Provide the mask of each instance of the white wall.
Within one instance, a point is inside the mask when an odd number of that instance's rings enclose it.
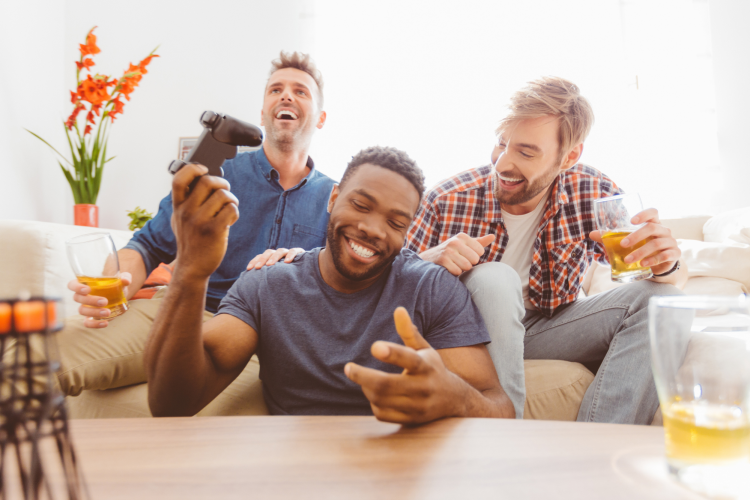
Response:
[[[72,224],[72,197],[59,167],[47,147],[22,129],[27,128],[48,139],[55,147],[63,147],[62,117],[70,111],[66,105],[63,83],[64,73],[64,57],[62,40],[65,36],[64,24],[61,20],[64,14],[64,3],[53,1],[28,0],[23,2],[0,2],[0,218],[66,222],[59,208],[68,206]]]
[[[723,181],[725,205],[721,208],[728,209],[750,206],[750,155],[747,150],[750,139],[750,30],[747,25],[750,20],[750,3],[745,0],[711,0],[711,14],[714,70],[716,83],[716,99],[718,130],[718,138],[721,166],[720,172],[707,172],[708,175],[721,174]]]
[[[161,2],[134,0],[128,3],[87,0],[0,2],[0,217],[72,223],[72,197],[51,151],[21,129],[30,127],[62,150],[66,147],[61,124],[71,109],[67,91],[73,88],[78,45],[94,24],[102,53],[96,56],[97,70],[116,77],[160,43],[159,54],[113,127],[108,151],[118,157],[107,165],[99,199],[101,227],[124,229],[127,223],[125,212],[138,205],[153,211],[171,186],[166,166],[177,153],[178,137],[199,135],[198,115],[209,108],[257,123],[270,60],[282,49],[312,52],[325,76],[328,122],[313,143],[312,155],[324,173],[338,179],[353,153],[375,143],[406,149],[424,169],[430,185],[455,172],[486,163],[503,102],[522,83],[541,74],[557,74],[577,82],[594,106],[597,119],[582,160],[602,169],[628,190],[646,191],[645,203],[659,207],[664,217],[715,212],[748,204],[744,191],[750,179],[743,152],[744,138],[748,135],[750,36],[743,28],[750,6],[744,0],[710,0],[720,157],[706,158],[705,171],[685,173],[684,162],[706,157],[705,136],[675,132],[660,110],[649,106],[674,93],[662,88],[646,99],[634,92],[632,56],[623,37],[623,6],[640,2],[611,0],[430,2],[426,0],[362,2],[336,0],[216,1]],[[669,40],[674,32],[685,39],[684,18],[670,17],[670,8],[687,5],[683,0],[661,0],[655,4],[654,21],[641,26],[646,51],[651,40]],[[675,89],[689,98],[696,81],[675,74]],[[667,119],[679,124],[692,119],[690,101]],[[667,49],[659,53],[665,68],[677,67]]]

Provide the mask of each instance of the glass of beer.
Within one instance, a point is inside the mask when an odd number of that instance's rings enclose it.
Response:
[[[622,248],[620,241],[646,224],[633,225],[630,220],[643,210],[639,194],[622,194],[616,196],[608,197],[595,200],[595,211],[597,226],[601,234],[606,253],[611,266],[611,277],[612,281],[624,283],[650,278],[653,276],[650,268],[642,266],[639,261],[626,264],[623,258],[644,245],[653,238],[649,237],[627,248]]]
[[[750,403],[750,298],[742,295],[735,297],[699,296],[668,296],[651,298],[649,305],[649,324],[652,353],[652,366],[663,416],[667,462],[670,473],[690,488],[714,498],[734,498],[738,495],[750,494]]]
[[[90,295],[107,298],[106,308],[110,310],[110,314],[106,319],[114,319],[127,311],[128,305],[120,275],[118,255],[113,241],[110,234],[105,232],[96,232],[75,237],[66,241],[67,256],[78,281],[91,289]]]

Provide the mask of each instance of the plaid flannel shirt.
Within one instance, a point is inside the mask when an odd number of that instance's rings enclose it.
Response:
[[[533,255],[529,279],[529,298],[532,304],[549,318],[558,307],[575,301],[579,294],[586,271],[593,260],[608,264],[601,245],[588,238],[588,234],[597,228],[593,208],[595,199],[620,194],[619,190],[612,180],[594,168],[582,164],[578,164],[559,175],[552,187],[533,247]],[[501,261],[509,239],[501,213],[500,206],[493,194],[496,180],[493,167],[488,165],[463,172],[442,182],[426,194],[407,236],[407,248],[419,253],[436,246],[461,232],[475,238],[491,233],[496,235],[496,239],[485,251],[479,262]]]

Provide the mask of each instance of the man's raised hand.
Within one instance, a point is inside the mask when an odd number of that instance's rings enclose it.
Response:
[[[392,374],[350,363],[345,366],[345,372],[348,378],[361,386],[364,394],[370,402],[374,415],[380,420],[405,424],[419,424],[445,417],[461,414],[462,391],[463,381],[447,369],[438,352],[431,347],[412,322],[407,311],[402,306],[393,313],[397,331],[405,345],[382,341],[374,342],[371,348],[372,355],[379,360],[403,368],[402,374]]]
[[[182,275],[206,280],[219,266],[226,252],[229,227],[236,222],[239,216],[238,200],[230,191],[230,185],[225,179],[214,176],[204,175],[209,170],[204,166],[193,163],[182,168],[174,177],[172,185],[173,211],[171,224],[177,240],[177,254],[180,264],[177,268]],[[198,178],[194,186],[190,185]]]
[[[480,259],[484,253],[485,247],[491,244],[495,239],[495,235],[489,234],[477,238],[473,238],[464,233],[459,233],[437,246],[420,253],[420,257],[424,260],[432,262],[441,266],[448,270],[452,275],[459,276],[464,272],[471,270],[474,265],[478,264]]]

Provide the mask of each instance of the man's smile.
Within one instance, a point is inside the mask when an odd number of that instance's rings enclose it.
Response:
[[[378,254],[377,250],[371,248],[362,243],[344,236],[345,240],[349,249],[349,254],[358,261],[365,263],[370,263],[376,260]]]
[[[515,174],[496,173],[497,178],[499,183],[503,189],[510,190],[515,188],[521,185],[525,180],[522,176],[518,176]]]
[[[275,118],[281,120],[298,120],[298,113],[291,109],[286,107],[285,107],[278,110],[275,115]]]

